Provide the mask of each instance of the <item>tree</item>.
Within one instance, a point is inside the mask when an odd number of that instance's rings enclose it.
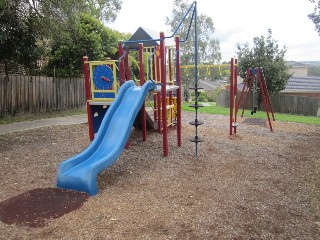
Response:
[[[51,55],[49,59],[49,64],[47,68],[47,74],[52,75],[55,68],[55,75],[59,77],[78,76],[82,74],[82,56],[88,56],[90,60],[103,60],[109,57],[113,57],[117,51],[117,42],[121,39],[121,34],[106,27],[98,20],[86,14],[80,14],[80,25],[75,25],[71,24],[69,31],[64,33],[64,35],[58,38],[53,41]]]
[[[268,29],[268,35],[266,39],[264,36],[258,37],[253,38],[254,45],[251,49],[248,43],[243,44],[237,43],[238,70],[239,74],[242,78],[246,78],[246,73],[249,68],[258,67],[262,67],[263,69],[266,80],[268,90],[270,94],[276,93],[284,89],[290,76],[291,76],[288,70],[288,67],[285,63],[285,59],[286,47],[280,48],[276,41],[272,37],[272,33],[271,29]],[[260,104],[262,96],[258,95],[258,103]]]
[[[320,0],[318,0],[318,2],[315,1],[317,0],[310,0],[308,1],[312,2],[314,5],[315,3],[314,12],[308,15],[309,19],[311,19],[315,25],[315,28],[319,35],[320,35]]]
[[[62,1],[56,0],[14,0],[16,1],[25,2],[30,12],[34,13],[38,17],[40,18],[42,23],[39,27],[45,31],[48,36],[54,34],[59,36],[61,31],[66,31],[70,30],[66,27],[66,22],[77,24],[80,19],[81,13],[87,14],[101,21],[109,22],[113,22],[116,18],[117,14],[121,8],[122,0],[66,0]]]
[[[37,39],[40,35],[40,33],[37,29],[39,22],[33,13],[28,13],[24,7],[19,5],[18,1],[2,1],[0,4],[0,27],[1,31],[0,40],[0,60],[5,61],[9,61],[13,60],[18,63],[23,63],[28,67],[32,66],[35,62],[39,55],[37,47]]]
[[[1,31],[0,40],[0,60],[5,61],[14,61],[29,66],[35,63],[38,58],[44,51],[44,47],[40,44],[44,38],[47,42],[53,38],[57,41],[59,38],[64,39],[66,34],[74,29],[79,24],[81,13],[85,13],[107,22],[113,22],[118,11],[121,9],[122,0],[66,0],[62,1],[56,0],[1,0],[0,5],[0,27]]]
[[[316,65],[318,64],[314,64],[312,65],[308,65],[308,76],[313,76],[320,77],[320,64]]]
[[[197,19],[198,27],[197,25],[198,43],[198,63],[208,63],[213,64],[221,61],[220,44],[218,40],[214,38],[214,32],[215,30],[212,18],[203,14],[197,13]],[[174,7],[172,13],[170,17],[166,17],[166,25],[170,26],[172,34],[175,31],[183,17],[186,13],[191,5],[188,0],[174,0]],[[194,40],[195,40],[194,36],[195,28],[192,26],[190,30],[189,37],[187,41],[181,44],[181,65],[185,65],[194,64],[195,60]],[[186,39],[188,31],[189,24],[191,20],[192,14],[189,14],[181,26],[181,28],[177,33],[181,39]],[[192,76],[195,76],[191,72],[189,76],[181,76],[184,80],[185,84],[184,91],[185,99],[189,98],[188,88],[192,81]]]
[[[198,14],[198,24],[197,28],[198,38],[198,43],[199,63],[212,63],[220,62],[221,58],[220,47],[219,41],[215,39],[213,35],[215,30],[212,18],[203,14]],[[174,0],[174,7],[172,11],[171,17],[166,17],[166,25],[171,26],[171,32],[174,32],[185,14],[191,5],[188,0],[187,1],[181,0]],[[195,30],[194,27],[191,27],[189,36],[189,40],[181,45],[181,65],[193,64],[195,59],[194,58],[194,34]],[[191,20],[191,15],[190,13],[184,22],[181,27],[181,29],[178,33],[181,39],[185,39],[187,35],[189,24]]]

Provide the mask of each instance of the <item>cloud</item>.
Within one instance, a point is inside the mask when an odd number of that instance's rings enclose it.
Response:
[[[313,5],[307,0],[262,0],[258,1],[254,0],[230,0],[218,1],[197,0],[198,11],[212,18],[216,29],[214,37],[220,41],[222,58],[227,60],[234,55],[237,43],[246,43],[253,44],[253,38],[257,36],[267,36],[269,27],[273,33],[273,37],[281,47],[285,45],[288,47],[287,56],[292,60],[320,60],[320,38],[314,29],[314,24],[308,19],[307,15],[313,11]],[[152,6],[156,4],[156,10],[137,9],[136,1],[123,0],[123,7],[116,21],[112,27],[122,32],[129,32],[133,33],[140,25],[157,31],[166,31],[165,22],[165,17],[171,15],[173,0],[163,0],[160,5],[157,0],[141,0],[140,6]]]
[[[216,28],[215,34],[216,36],[221,42],[233,40],[237,38],[244,30],[244,28],[242,27],[234,27],[230,29],[224,28]]]

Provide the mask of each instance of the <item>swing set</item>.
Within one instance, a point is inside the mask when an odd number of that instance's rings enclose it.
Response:
[[[266,81],[262,67],[254,68],[248,68],[246,76],[244,83],[239,99],[237,99],[237,82],[238,64],[237,59],[231,58],[230,81],[230,119],[229,136],[236,134],[236,129],[238,125],[237,120],[237,114],[241,104],[242,104],[242,112],[241,117],[243,117],[249,98],[252,92],[253,108],[252,106],[251,115],[255,114],[258,110],[258,106],[257,102],[258,96],[260,93],[263,101],[264,109],[266,113],[269,125],[270,131],[273,131],[272,125],[270,117],[269,112],[271,112],[273,121],[275,121],[272,105],[271,99],[268,91]],[[243,105],[242,103],[245,94],[245,99]]]

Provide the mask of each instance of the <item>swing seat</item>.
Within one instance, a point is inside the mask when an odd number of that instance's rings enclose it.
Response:
[[[258,110],[257,106],[254,106],[253,111],[252,109],[251,114],[252,116],[255,112],[256,114],[257,108]]]

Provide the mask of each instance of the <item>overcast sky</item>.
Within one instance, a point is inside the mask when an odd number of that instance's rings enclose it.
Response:
[[[218,1],[214,0],[197,0],[198,13],[203,13],[212,18],[216,29],[214,37],[220,41],[221,52],[223,61],[228,61],[231,57],[235,56],[236,46],[237,43],[247,43],[252,44],[254,37],[268,34],[268,27],[272,30],[274,39],[277,40],[280,47],[285,46],[288,48],[286,56],[286,60],[299,61],[320,61],[320,37],[315,30],[314,25],[307,15],[313,11],[313,5],[307,0],[222,0]],[[165,17],[170,16],[172,12],[173,0],[123,0],[122,9],[118,15],[116,21],[108,26],[119,31],[133,33],[141,26],[156,31],[163,31],[167,32],[168,28],[165,24]]]

